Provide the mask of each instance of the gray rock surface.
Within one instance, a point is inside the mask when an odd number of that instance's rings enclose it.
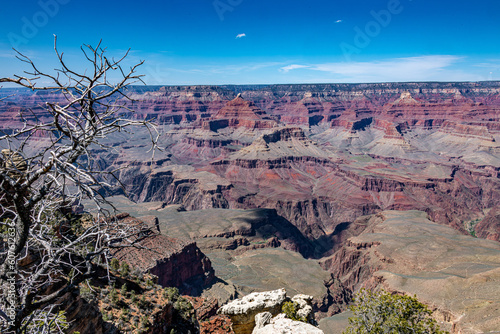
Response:
[[[251,334],[277,334],[275,333],[284,334],[324,334],[324,332],[320,329],[304,322],[296,321],[286,318],[284,314],[280,314],[269,321],[269,323],[259,328],[256,327]]]
[[[297,316],[303,318],[307,319],[309,323],[310,322],[314,321],[313,310],[311,305],[313,298],[313,296],[303,294],[299,294],[292,297],[292,301],[298,304],[299,308],[297,312]]]
[[[281,306],[286,298],[286,292],[283,288],[278,290],[252,293],[240,299],[235,300],[221,307],[216,313],[221,314],[228,315],[231,319],[233,323],[233,331],[237,334],[250,334],[255,326],[255,316],[260,313],[264,312],[268,312],[273,315],[277,315],[281,310]]]
[[[255,331],[255,330],[263,328],[265,325],[269,324],[271,319],[272,319],[272,314],[268,312],[262,312],[264,313],[260,313],[255,316],[255,324],[254,333]]]

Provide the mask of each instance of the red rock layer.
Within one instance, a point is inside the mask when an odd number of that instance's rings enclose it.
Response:
[[[216,131],[221,128],[228,127],[243,127],[251,129],[260,129],[271,128],[277,125],[276,121],[266,117],[266,113],[250,101],[246,101],[239,96],[229,102],[215,114],[212,120],[205,121],[202,126],[204,129],[208,129],[212,131]]]
[[[210,260],[203,254],[194,241],[184,241],[179,239],[171,238],[160,234],[152,233],[150,228],[143,233],[150,233],[137,243],[139,248],[127,248],[119,250],[112,255],[120,261],[125,261],[134,268],[139,268],[141,271],[150,273],[158,276],[158,284],[167,287],[177,287],[185,293],[199,293],[203,287],[211,283],[215,276]],[[119,216],[120,221],[132,224],[142,223],[124,213]]]

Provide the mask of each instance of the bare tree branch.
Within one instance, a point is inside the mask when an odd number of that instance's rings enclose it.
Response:
[[[158,132],[153,123],[123,118],[124,112],[133,112],[126,90],[131,84],[142,83],[142,75],[136,72],[142,61],[125,71],[120,67],[128,52],[117,60],[108,58],[100,42],[95,48],[89,45],[82,46],[84,58],[90,65],[92,71],[79,73],[66,64],[63,53],[57,50],[57,37],[54,37],[54,48],[60,67],[55,74],[45,72],[38,68],[30,58],[18,51],[17,58],[29,65],[30,70],[25,72],[26,76],[15,76],[11,78],[0,78],[0,82],[12,83],[36,91],[40,90],[54,93],[59,98],[54,101],[47,100],[40,107],[19,116],[22,126],[14,131],[0,135],[0,146],[5,148],[0,153],[0,229],[4,232],[0,245],[0,289],[4,292],[0,298],[0,326],[2,332],[27,333],[33,329],[33,321],[42,322],[46,328],[58,328],[57,308],[46,307],[91,275],[93,268],[110,249],[125,247],[136,247],[144,232],[143,227],[124,224],[107,218],[109,212],[103,208],[110,205],[100,191],[108,185],[107,178],[116,178],[115,173],[96,169],[97,163],[92,152],[96,149],[108,149],[103,139],[116,132],[121,132],[132,126],[145,127],[150,134],[152,151],[157,147]],[[71,206],[85,199],[92,199],[99,213],[84,226],[71,213]],[[25,153],[35,138],[42,141],[45,145],[35,152]],[[110,83],[108,76],[110,72],[118,73],[121,78],[115,83]],[[40,80],[52,82],[47,86],[37,86]],[[55,292],[46,293],[49,286],[58,286]],[[79,224],[79,231],[72,230],[74,224]],[[69,278],[71,270],[77,274]]]

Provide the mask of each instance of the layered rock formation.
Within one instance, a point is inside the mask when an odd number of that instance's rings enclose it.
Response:
[[[157,276],[159,284],[165,287],[178,287],[181,291],[193,294],[199,294],[203,288],[212,282],[214,278],[214,271],[209,260],[196,245],[194,241],[182,240],[169,237],[153,232],[149,227],[139,239],[136,248],[128,248],[120,249],[112,254],[120,261],[124,261],[134,268],[136,268],[143,272],[147,272]],[[121,214],[117,217],[122,223],[133,224],[139,224],[142,222],[126,214]]]
[[[94,152],[95,161],[105,169],[116,171],[123,184],[106,190],[115,195],[125,195],[142,206],[140,215],[156,215],[161,231],[172,237],[194,239],[212,261],[222,281],[215,283],[224,299],[231,299],[257,290],[274,289],[284,286],[298,292],[309,287],[314,309],[324,316],[341,311],[358,287],[383,285],[398,292],[410,292],[402,282],[442,282],[449,283],[446,279],[429,281],[418,275],[419,270],[432,277],[424,250],[432,252],[436,245],[416,246],[407,259],[399,259],[391,246],[398,240],[411,240],[391,229],[375,232],[390,220],[387,213],[375,215],[385,210],[422,210],[432,221],[454,228],[434,227],[427,240],[452,238],[457,243],[470,234],[496,242],[500,240],[498,212],[500,201],[500,82],[478,83],[405,83],[248,86],[131,87],[136,113],[125,116],[158,120],[161,135],[159,143],[163,150],[156,153],[153,160],[147,152],[148,134],[138,130],[129,140],[120,135],[107,139],[111,150]],[[38,106],[48,99],[56,101],[62,96],[19,91],[17,97],[1,89],[0,100],[0,131],[11,132],[21,124],[20,114],[30,120],[29,108],[40,118],[48,117]],[[487,286],[491,277],[483,278],[477,269],[492,265],[471,261],[474,278],[467,274],[465,280]],[[454,332],[469,326],[454,318],[459,306],[443,303],[444,317],[457,320]],[[310,275],[299,281],[291,279],[291,264],[305,269]],[[38,133],[26,149],[34,152],[46,134]],[[394,272],[401,284],[389,284],[390,279],[380,274],[380,270]],[[169,240],[156,235],[150,239],[153,247],[157,243],[170,247]],[[320,270],[316,262],[302,257],[317,258],[334,276]],[[387,245],[377,238],[385,233],[395,238]],[[437,308],[439,303],[423,292],[424,300]],[[204,260],[186,243],[197,262]],[[431,226],[409,219],[416,226]],[[455,264],[444,252],[440,257]],[[471,318],[471,327],[476,326],[479,320]],[[412,226],[400,227],[412,234]],[[168,268],[166,276],[176,269]],[[497,314],[487,309],[485,314]],[[197,273],[211,271],[206,268]]]
[[[202,126],[204,129],[208,129],[215,132],[220,129],[227,127],[242,127],[250,129],[263,129],[275,127],[278,123],[265,115],[267,114],[251,102],[243,100],[239,94],[236,98],[229,102],[214,115],[213,120],[205,121]]]
[[[489,211],[483,219],[475,225],[474,229],[475,233],[478,237],[486,239],[500,241],[500,206],[497,205],[489,210]]]
[[[473,84],[381,84],[377,85],[346,85],[272,86],[244,92],[205,118],[203,125],[196,122],[169,129],[163,139],[167,147],[168,157],[152,168],[149,163],[123,172],[120,179],[125,180],[130,198],[140,201],[161,201],[167,204],[181,204],[188,210],[212,208],[274,208],[310,239],[335,238],[332,234],[340,224],[353,221],[357,216],[387,209],[417,209],[427,211],[433,219],[465,232],[463,222],[477,218],[499,201],[498,173],[500,169],[499,146],[495,139],[498,134],[498,87]],[[281,124],[271,119],[272,127],[256,124],[266,118],[266,113],[280,120]],[[301,114],[322,119],[316,123],[292,117]],[[110,169],[128,161],[126,149]],[[192,98],[208,101],[193,88],[185,87],[183,93],[193,90]],[[212,122],[224,121],[214,127],[206,126]],[[286,122],[299,125],[287,128]]]

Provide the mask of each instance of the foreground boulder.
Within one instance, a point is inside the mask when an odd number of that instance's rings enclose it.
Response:
[[[285,288],[273,291],[252,293],[240,299],[235,300],[225,305],[218,310],[217,313],[230,316],[233,326],[233,330],[235,334],[250,334],[281,333],[304,333],[319,334],[323,332],[314,326],[316,324],[311,304],[313,297],[308,295],[299,294],[290,299],[286,295]],[[288,314],[286,310],[287,303],[295,305],[295,311],[290,311],[294,314]],[[287,315],[294,319],[301,319],[304,321],[297,321],[287,318]],[[284,313],[281,313],[283,308]]]
[[[283,288],[278,290],[270,291],[266,292],[252,293],[240,299],[235,300],[221,307],[217,312],[219,314],[224,314],[229,316],[233,323],[233,329],[235,334],[251,334],[253,329],[255,326],[255,316],[260,313],[267,312],[274,316],[281,312],[281,307],[286,298],[286,292]]]
[[[296,303],[298,305],[297,316],[297,317],[305,319],[312,324],[315,320],[313,314],[312,302],[313,298],[313,297],[308,295],[302,294],[297,294],[299,295],[295,295],[292,299],[292,302]]]
[[[273,318],[269,312],[265,312],[257,315],[256,318],[256,326],[251,334],[273,334],[277,333],[284,334],[324,334],[324,332],[316,327],[310,324],[300,321],[296,321],[286,318],[284,314],[280,314]]]

